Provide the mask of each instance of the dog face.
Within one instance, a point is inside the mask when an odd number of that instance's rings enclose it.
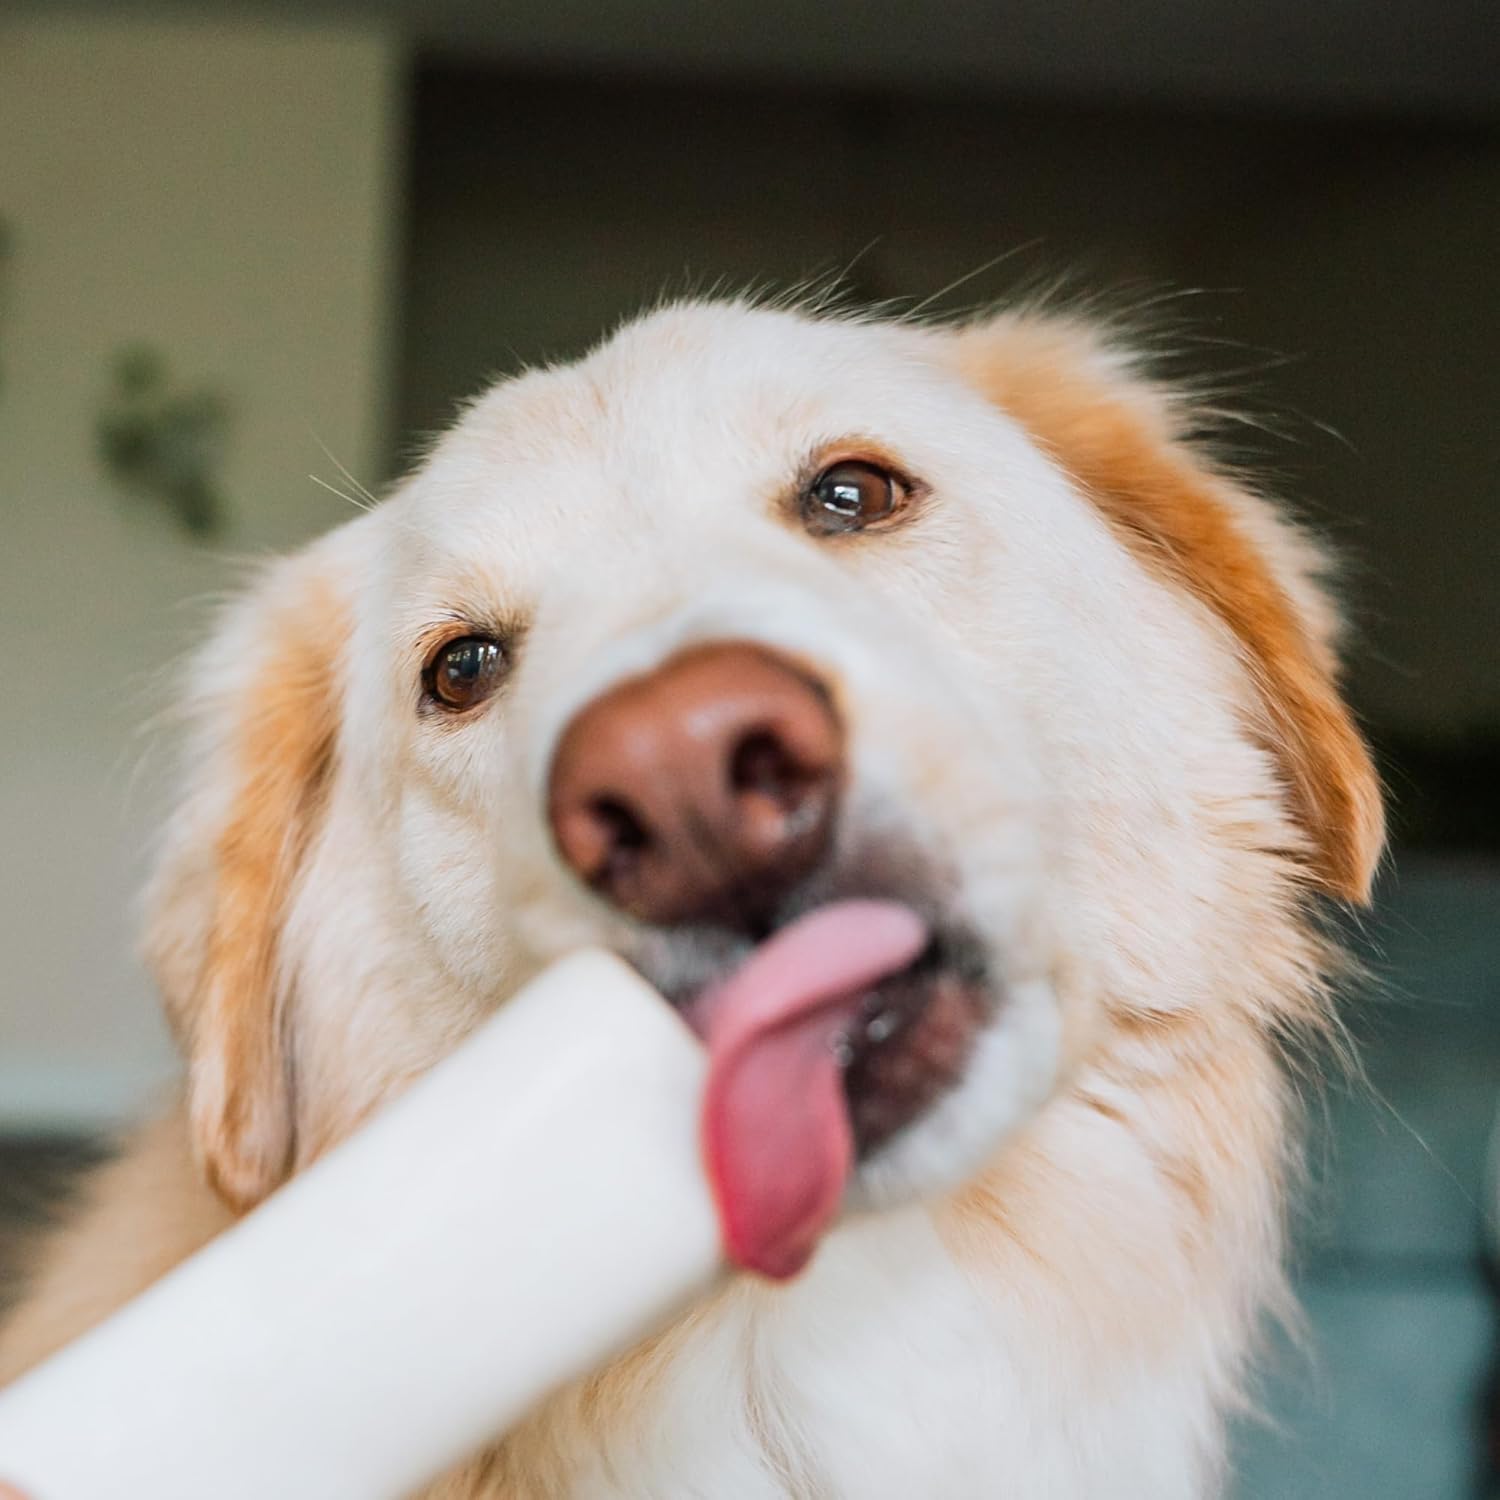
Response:
[[[478,400],[393,498],[270,573],[198,657],[189,785],[154,888],[150,951],[190,1058],[193,1118],[209,1176],[232,1204],[249,1205],[444,1052],[545,962],[583,944],[617,949],[689,1015],[765,941],[808,913],[866,898],[903,904],[924,924],[921,958],[874,987],[837,1038],[859,1159],[850,1201],[874,1208],[951,1187],[975,1172],[1056,1089],[1111,1017],[1202,1005],[1213,965],[1251,961],[1258,900],[1284,904],[1314,886],[1362,898],[1379,845],[1378,801],[1366,756],[1333,690],[1329,624],[1305,543],[1180,441],[1176,408],[1082,328],[1019,316],[956,332],[824,319],[740,306],[688,305],[652,315],[577,364],[508,381]]]

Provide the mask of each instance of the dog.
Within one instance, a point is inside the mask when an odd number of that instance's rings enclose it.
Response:
[[[837,1088],[852,1161],[832,1228],[745,1231],[776,1280],[746,1275],[661,1337],[550,1400],[497,1446],[430,1490],[432,1500],[508,1497],[1207,1497],[1225,1483],[1226,1419],[1246,1402],[1260,1328],[1288,1302],[1281,1261],[1297,1102],[1286,1052],[1327,1035],[1338,960],[1322,911],[1367,902],[1384,840],[1378,777],[1338,688],[1339,625],[1319,547],[1199,440],[1206,414],[1095,320],[1026,306],[939,326],[732,300],[658,308],[574,364],[510,378],[476,399],[386,501],[264,572],[206,636],[183,687],[191,718],[180,793],[149,895],[146,950],[187,1063],[183,1097],[100,1172],[45,1253],[0,1345],[0,1380],[24,1369],[137,1292],[348,1134],[551,960],[587,944],[615,949],[686,1013],[800,923],[846,968],[870,935],[851,912],[904,910],[922,932],[920,959],[874,981],[841,1023],[818,1089]],[[796,1125],[765,1118],[742,1149],[797,1152]]]

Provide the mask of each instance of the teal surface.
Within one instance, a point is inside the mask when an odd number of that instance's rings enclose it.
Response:
[[[1345,1013],[1358,1040],[1366,1078],[1335,1087],[1314,1106],[1313,1171],[1298,1230],[1299,1283],[1310,1335],[1305,1349],[1280,1345],[1267,1373],[1264,1422],[1244,1425],[1237,1436],[1236,1500],[1473,1500],[1479,1489],[1480,1393],[1496,1351],[1497,1317],[1480,1261],[1485,1149],[1500,1101],[1500,862],[1412,859],[1399,861],[1356,945],[1375,973],[1374,987],[1351,999]]]

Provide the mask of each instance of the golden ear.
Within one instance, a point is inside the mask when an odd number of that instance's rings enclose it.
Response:
[[[1185,588],[1219,616],[1238,639],[1267,715],[1267,740],[1281,765],[1292,806],[1310,840],[1310,873],[1328,893],[1350,902],[1367,903],[1384,841],[1384,817],[1379,784],[1369,753],[1338,691],[1332,638],[1334,614],[1317,587],[1308,544],[1263,501],[1215,470],[1183,433],[1185,409],[1133,368],[1128,358],[1083,324],[1039,313],[1008,314],[950,335],[959,367],[970,382],[1020,423],[1100,509],[1121,538],[1148,566]]]
[[[189,1108],[197,1154],[210,1184],[230,1206],[243,1212],[272,1191],[289,1173],[295,1152],[295,1100],[286,1034],[291,973],[280,937],[299,871],[319,822],[335,758],[347,613],[317,555],[309,553],[276,566],[228,615],[196,662],[197,697],[188,705],[199,729],[190,746],[186,794],[174,818],[149,898],[146,951],[188,1061]]]

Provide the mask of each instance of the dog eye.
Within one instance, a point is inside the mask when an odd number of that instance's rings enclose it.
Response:
[[[802,499],[802,518],[808,529],[819,534],[837,534],[863,530],[893,516],[908,496],[908,489],[892,472],[874,464],[862,461],[844,461],[826,468],[808,488]]]
[[[431,699],[445,709],[457,712],[474,708],[491,696],[502,681],[507,663],[505,648],[495,639],[482,636],[469,636],[448,642],[435,653],[424,671],[424,686]]]

